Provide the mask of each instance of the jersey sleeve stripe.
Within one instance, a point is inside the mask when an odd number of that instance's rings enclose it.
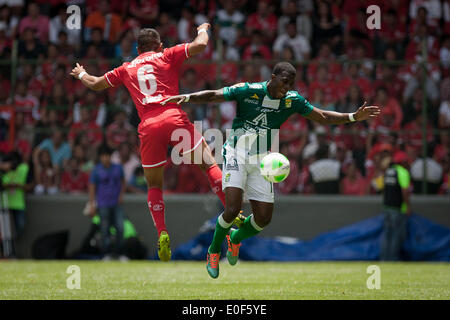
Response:
[[[142,167],[146,168],[159,166],[167,162],[167,160],[164,160],[164,161],[151,165],[144,165],[143,163]]]
[[[104,76],[107,81],[110,85],[112,87],[114,87],[114,85],[112,85],[112,84],[108,78],[107,74],[106,72]]]
[[[187,58],[189,58],[188,49],[188,43],[186,43],[185,46],[185,53]]]

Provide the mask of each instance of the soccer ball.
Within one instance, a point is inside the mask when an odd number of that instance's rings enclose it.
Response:
[[[288,159],[282,154],[274,152],[275,153],[270,153],[265,156],[262,160],[260,166],[260,172],[264,179],[268,181],[273,183],[277,183],[281,182],[287,178],[289,174],[290,170],[290,164]]]

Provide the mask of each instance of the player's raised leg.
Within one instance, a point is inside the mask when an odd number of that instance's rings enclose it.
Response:
[[[207,265],[206,267],[209,274],[212,278],[217,278],[219,275],[219,261],[222,244],[232,225],[234,220],[239,214],[242,204],[242,199],[243,191],[241,188],[233,187],[227,187],[225,190],[225,196],[227,205],[225,207],[225,211],[218,217],[212,242],[208,250],[207,257]]]
[[[144,174],[147,182],[148,192],[147,203],[156,229],[158,233],[158,255],[161,261],[169,261],[171,257],[170,241],[165,222],[165,207],[162,190],[163,186],[163,178],[164,166],[159,166],[157,167],[144,167]]]
[[[208,145],[203,138],[201,145],[190,153],[191,163],[196,163],[203,172],[207,175],[210,186],[212,191],[218,196],[224,207],[225,207],[225,195],[222,189],[222,171],[218,166],[212,154],[211,150]],[[200,159],[202,163],[197,163]]]

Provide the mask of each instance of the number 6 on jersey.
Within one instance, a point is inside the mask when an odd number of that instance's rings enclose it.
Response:
[[[143,66],[137,70],[137,77],[140,89],[141,92],[145,95],[152,95],[156,92],[157,88],[157,84],[155,75],[153,74],[154,70],[152,65],[147,64]]]

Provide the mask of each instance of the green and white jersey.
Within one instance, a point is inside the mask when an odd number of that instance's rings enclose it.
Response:
[[[223,88],[223,93],[226,100],[237,102],[236,116],[233,122],[231,133],[225,144],[245,152],[246,155],[257,155],[267,153],[271,148],[272,140],[280,127],[292,114],[298,113],[304,116],[309,114],[313,110],[313,106],[303,97],[296,91],[290,91],[281,99],[275,99],[271,98],[267,89],[267,82],[261,82],[259,83],[242,83]]]

